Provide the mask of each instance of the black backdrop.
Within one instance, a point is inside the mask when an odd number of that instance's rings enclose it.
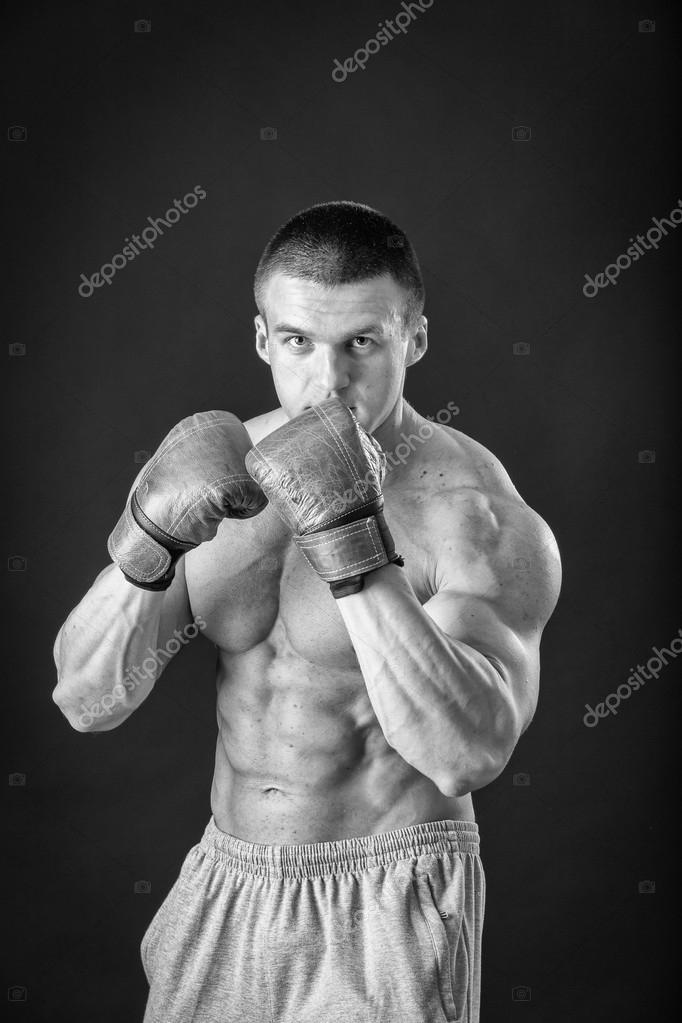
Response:
[[[456,404],[456,425],[498,454],[524,498],[546,518],[557,536],[565,565],[562,598],[544,637],[539,711],[501,778],[474,796],[488,886],[483,963],[482,1021],[667,1020],[677,959],[674,738],[678,665],[673,661],[597,726],[586,728],[582,717],[676,634],[682,621],[673,601],[674,331],[681,231],[672,228],[610,286],[587,299],[582,286],[678,204],[680,193],[673,140],[678,129],[673,87],[679,33],[669,3],[435,3],[342,82],[330,74],[402,9],[398,0],[269,3],[32,4],[13,9],[6,39],[5,186],[10,232],[5,251],[8,345],[6,477],[9,487],[5,697],[8,740],[11,938],[5,977],[22,1020],[140,1020],[147,990],[137,952],[141,935],[208,819],[215,734],[214,647],[198,640],[177,657],[148,701],[118,730],[94,736],[73,732],[52,702],[54,637],[107,560],[106,543],[136,471],[135,452],[152,451],[175,421],[199,409],[228,408],[244,419],[277,405],[268,369],[255,355],[251,283],[266,240],[287,217],[313,202],[349,198],[376,206],[404,227],[419,253],[426,284],[431,350],[407,375],[406,396],[425,415]],[[80,297],[77,286],[197,184],[207,197],[90,297]],[[151,32],[133,30],[139,18],[150,19]]]

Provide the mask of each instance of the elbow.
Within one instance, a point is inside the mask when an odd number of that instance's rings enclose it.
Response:
[[[108,717],[95,713],[94,707],[88,708],[82,700],[79,706],[75,706],[73,698],[68,696],[60,685],[57,685],[52,694],[53,701],[74,730],[80,733],[94,733],[109,730],[121,723],[121,718]]]
[[[478,787],[473,781],[474,773],[463,764],[452,765],[433,775],[431,779],[437,787],[441,794],[448,798],[461,798]]]
[[[510,756],[498,756],[487,753],[484,758],[479,758],[475,764],[459,765],[444,772],[433,779],[440,792],[448,798],[460,798],[493,782],[503,771],[508,761]]]
[[[482,788],[491,783],[502,772],[500,770],[495,772],[469,772],[465,775],[461,775],[441,777],[434,781],[441,794],[449,798],[461,798],[472,792]]]
[[[89,715],[82,709],[80,713],[74,710],[71,702],[66,697],[60,685],[57,685],[52,694],[53,703],[54,702],[73,729],[79,732],[85,732],[92,731],[93,717]]]
[[[445,777],[433,780],[442,795],[448,798],[460,798],[466,795],[474,789],[466,780],[462,778]]]
[[[75,715],[56,700],[54,700],[62,714],[73,729],[78,732],[85,733],[93,730],[90,724],[86,723],[83,719],[83,715]]]
[[[460,797],[487,786],[500,776],[511,758],[521,732],[517,714],[509,703],[496,722],[496,727],[490,729],[484,742],[470,742],[468,750],[433,779],[440,792],[447,797]]]
[[[79,717],[71,715],[65,711],[62,712],[69,724],[75,731],[83,734],[96,732],[98,730],[90,726],[83,724]]]

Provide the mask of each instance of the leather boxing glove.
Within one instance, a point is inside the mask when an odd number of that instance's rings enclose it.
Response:
[[[252,443],[244,426],[234,414],[224,411],[208,411],[194,414],[182,420],[171,430],[150,460],[143,466],[129,493],[125,510],[107,541],[108,552],[130,583],[147,590],[166,590],[170,585],[175,573],[175,564],[183,554],[215,536],[222,518],[246,518],[258,514],[268,503],[267,498],[245,469],[244,459]]]
[[[328,582],[335,599],[362,590],[366,573],[391,562],[403,566],[403,560],[395,551],[393,539],[384,519],[382,485],[386,469],[386,457],[377,442],[362,428],[349,408],[335,397],[313,407],[265,437],[246,456],[246,468],[283,519],[293,530],[295,543],[321,578]]]

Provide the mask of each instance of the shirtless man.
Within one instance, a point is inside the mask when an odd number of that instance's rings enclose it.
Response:
[[[555,541],[545,522],[525,504],[496,457],[465,434],[422,417],[402,396],[406,371],[428,351],[423,285],[415,253],[403,232],[380,213],[357,203],[328,203],[301,212],[269,241],[256,272],[256,349],[271,371],[280,406],[243,424],[229,412],[200,413],[181,421],[139,473],[108,547],[112,559],[61,628],[55,644],[58,683],[53,698],[74,728],[91,732],[118,727],[149,694],[183,635],[197,622],[219,651],[217,686],[218,736],[209,825],[143,937],[142,957],[150,988],[144,1023],[478,1023],[485,883],[471,793],[499,777],[533,716],[538,696],[540,635],[559,597],[560,563]],[[154,670],[130,675],[154,651]]]

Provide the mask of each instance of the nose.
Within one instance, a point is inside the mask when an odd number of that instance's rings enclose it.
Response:
[[[350,377],[346,361],[343,353],[329,352],[322,352],[314,374],[314,387],[316,403],[336,396],[342,400],[350,382]]]

